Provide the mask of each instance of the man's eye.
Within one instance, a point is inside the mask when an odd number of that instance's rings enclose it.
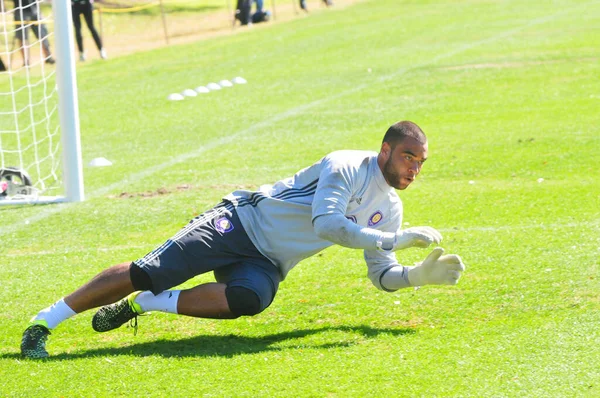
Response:
[[[405,159],[409,161],[413,159],[412,158],[410,155],[405,155]]]

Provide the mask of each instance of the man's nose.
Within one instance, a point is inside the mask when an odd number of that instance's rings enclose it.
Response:
[[[417,174],[420,172],[421,167],[421,163],[417,161],[413,161],[415,162],[412,162],[409,168],[409,171],[411,171]]]

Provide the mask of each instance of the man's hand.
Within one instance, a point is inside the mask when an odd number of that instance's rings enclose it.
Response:
[[[438,247],[433,250],[423,262],[413,267],[408,267],[408,279],[411,286],[420,286],[433,284],[436,285],[456,285],[460,279],[461,273],[465,270],[465,266],[462,262],[461,258],[457,255],[448,255],[442,256],[444,249]]]
[[[396,234],[394,246],[392,250],[400,250],[412,247],[426,248],[433,243],[438,244],[442,241],[442,236],[438,231],[431,227],[425,226],[413,227],[403,230],[399,230]]]

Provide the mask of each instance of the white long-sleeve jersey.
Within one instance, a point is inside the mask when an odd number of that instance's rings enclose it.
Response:
[[[380,279],[383,273],[398,264],[394,252],[378,250],[378,243],[393,236],[402,224],[402,203],[394,189],[387,184],[377,162],[377,152],[344,150],[334,152],[289,178],[281,180],[272,185],[261,186],[258,191],[237,190],[224,198],[234,204],[240,219],[249,237],[259,251],[274,263],[280,270],[282,278],[299,262],[336,243],[344,246],[364,249],[364,255],[368,268],[368,275],[376,287],[382,289]],[[331,232],[323,233],[314,229],[320,221],[339,223],[335,229],[336,236],[331,236]],[[324,230],[325,222],[318,227]]]

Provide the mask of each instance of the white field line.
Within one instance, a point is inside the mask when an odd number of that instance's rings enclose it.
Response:
[[[518,231],[538,229],[551,230],[563,230],[577,228],[596,228],[600,227],[600,219],[595,221],[560,224],[536,224],[508,226],[488,226],[490,227],[481,226],[449,228],[439,229],[440,233],[447,234],[462,232],[490,232],[492,233],[511,230]],[[99,252],[106,253],[124,250],[138,249],[143,250],[150,251],[154,248],[149,245],[118,245],[120,246],[98,247],[62,247],[56,250],[28,251],[17,252],[15,253],[6,252],[1,255],[4,257],[13,257],[11,258],[33,256],[37,257],[49,255],[86,254],[93,252]]]
[[[236,140],[244,136],[249,135],[262,128],[273,125],[278,122],[301,114],[310,109],[319,107],[324,103],[343,97],[368,88],[372,88],[372,84],[362,84],[342,92],[296,107],[253,125],[237,133],[207,143],[190,152],[180,155],[165,162],[133,174],[122,180],[96,190],[85,195],[90,198],[101,196],[113,190],[135,182],[187,160],[195,158],[208,151]],[[531,27],[552,21],[562,16],[581,9],[588,5],[600,3],[596,0],[591,2],[546,16],[535,19],[522,26],[506,31],[486,39],[470,43],[439,55],[427,62],[407,68],[402,68],[393,73],[379,78],[380,83],[397,77],[410,71],[432,65],[439,61],[453,56],[479,46],[505,38]],[[30,225],[43,220],[54,214],[61,212],[78,203],[66,203],[51,206],[46,208],[41,212],[18,223],[3,227],[0,231],[0,236],[14,233]]]
[[[508,226],[510,225],[490,226],[480,226],[462,227],[439,229],[439,231],[443,233],[462,232],[497,232],[513,230],[512,231],[537,229],[556,230],[578,228],[590,228],[592,229],[600,227],[600,218],[599,220],[584,222],[575,222],[563,224],[542,224],[520,225]]]
[[[152,246],[136,245],[119,245],[121,246],[99,247],[80,247],[72,248],[64,247],[54,250],[46,250],[31,252],[4,253],[2,257],[17,257],[38,256],[57,255],[80,254],[93,252],[102,253],[106,253],[124,250],[139,249],[144,249],[148,252],[154,248]]]

